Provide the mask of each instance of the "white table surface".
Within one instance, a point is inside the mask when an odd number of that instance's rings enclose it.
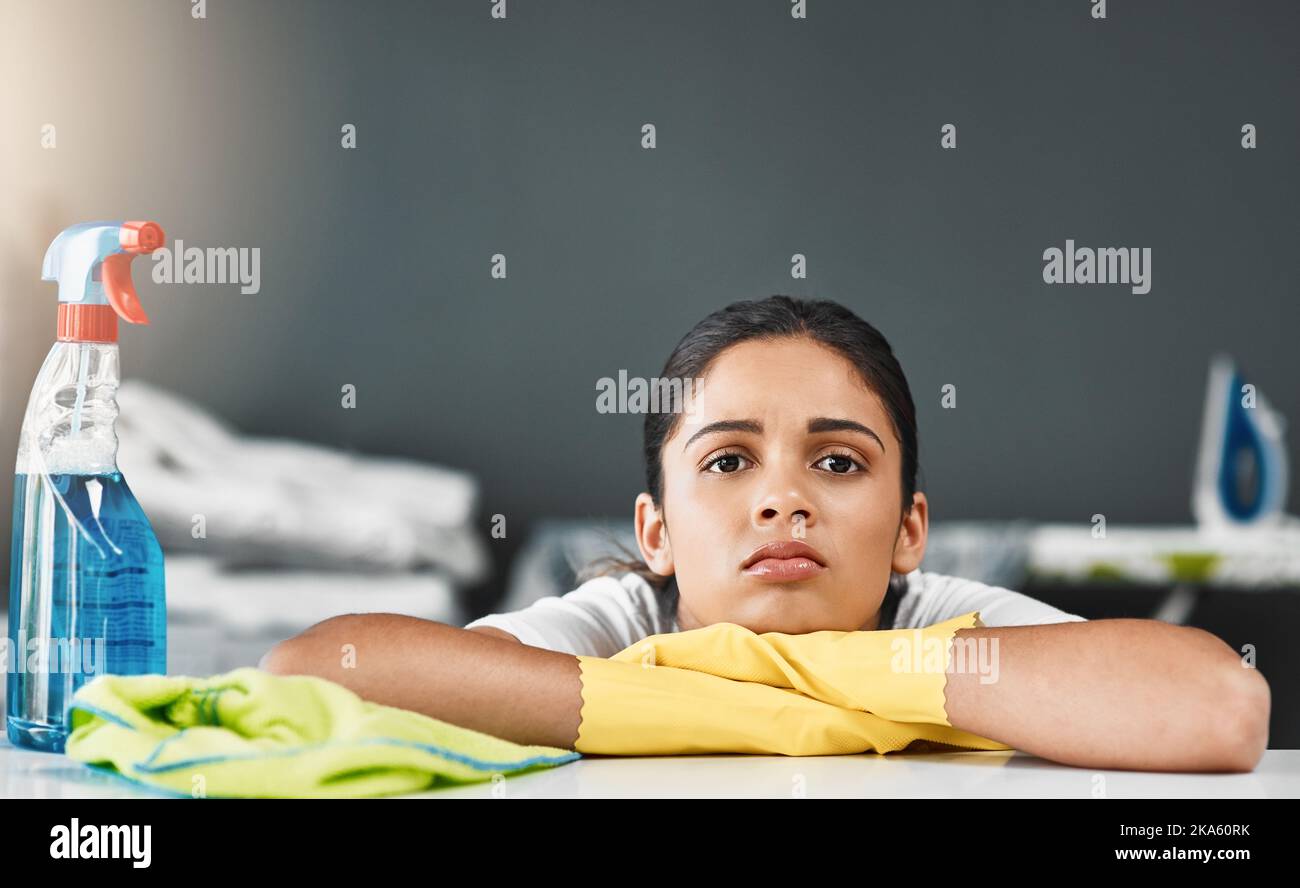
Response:
[[[1300,750],[1269,750],[1255,771],[1247,774],[1177,774],[1125,771],[1104,771],[1064,766],[1021,753],[998,751],[947,753],[797,757],[737,755],[624,758],[585,758],[562,766],[477,784],[442,788],[400,798],[634,798],[638,797],[901,798],[1023,797],[1110,798],[1300,798]],[[62,755],[19,750],[0,738],[0,798],[143,798],[168,796],[137,787],[116,776],[100,773]]]

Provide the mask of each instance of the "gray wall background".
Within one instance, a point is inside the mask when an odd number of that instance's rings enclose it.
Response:
[[[1091,19],[1089,2],[810,3],[808,20],[791,20],[788,2],[510,2],[507,21],[492,20],[488,3],[208,2],[206,20],[193,20],[188,2],[7,3],[0,35],[4,98],[0,259],[0,431],[12,454],[26,394],[53,336],[56,288],[38,281],[43,249],[63,226],[92,218],[152,218],[190,245],[260,247],[262,292],[246,296],[230,285],[157,286],[140,267],[136,280],[154,325],[121,331],[124,372],[199,399],[249,434],[296,436],[361,451],[419,457],[471,470],[482,480],[484,514],[505,513],[510,535],[494,544],[501,570],[539,516],[627,515],[642,484],[639,417],[596,413],[595,380],[608,374],[655,375],[678,338],[706,313],[733,300],[782,293],[838,299],[881,328],[895,346],[919,403],[922,465],[934,519],[1019,517],[1084,522],[1100,511],[1112,522],[1190,522],[1190,487],[1209,355],[1228,350],[1279,410],[1300,418],[1296,329],[1300,7],[1292,3],[1112,2],[1105,22]],[[1045,286],[1041,251],[1069,237],[1081,245],[1152,247],[1153,288]],[[939,149],[942,124],[958,125],[958,150]],[[808,280],[790,279],[793,252],[808,255]],[[508,280],[489,277],[489,258],[508,255]],[[1258,126],[1259,149],[1240,148],[1240,126]],[[958,410],[940,409],[943,384],[958,385]],[[357,385],[358,410],[340,409],[342,384]],[[639,147],[644,122],[657,125],[658,149]],[[57,149],[41,149],[40,126],[57,124]],[[342,124],[358,126],[358,148],[339,147]],[[10,489],[0,505],[6,541]]]

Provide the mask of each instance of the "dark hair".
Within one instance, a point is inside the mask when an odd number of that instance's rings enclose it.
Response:
[[[918,443],[915,407],[906,378],[886,338],[874,327],[838,303],[828,300],[806,300],[776,294],[760,301],[737,301],[705,317],[678,342],[660,375],[660,379],[687,380],[703,377],[714,359],[731,346],[750,340],[771,340],[803,336],[832,349],[854,364],[863,382],[882,399],[901,447],[902,465],[900,482],[903,507],[899,524],[912,507],[918,469]],[[680,423],[681,409],[666,409],[647,411],[644,426],[644,454],[647,489],[657,507],[662,504],[663,483],[662,448]],[[628,558],[607,557],[587,566],[579,576],[579,580],[615,572],[635,572],[645,579],[655,590],[662,612],[670,624],[676,613],[679,595],[675,576],[664,577],[653,572],[637,554],[616,543]],[[907,589],[906,576],[893,573],[881,608],[879,628],[893,628],[899,602]]]

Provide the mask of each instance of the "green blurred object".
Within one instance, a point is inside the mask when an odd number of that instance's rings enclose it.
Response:
[[[1219,554],[1207,552],[1176,552],[1160,555],[1161,559],[1168,567],[1172,579],[1179,582],[1206,583],[1211,579],[1222,558]]]
[[[1087,575],[1087,579],[1108,582],[1121,582],[1128,579],[1126,574],[1119,566],[1104,562],[1098,562],[1089,566]]]

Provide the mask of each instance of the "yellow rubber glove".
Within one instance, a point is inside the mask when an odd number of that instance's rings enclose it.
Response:
[[[958,749],[1007,750],[1012,747],[941,723],[893,721],[860,709],[833,705],[788,687],[731,678],[699,670],[656,664],[653,648],[644,648],[644,640],[607,659],[579,655],[583,699],[579,736],[574,748],[586,754],[643,755],[734,753],[821,755],[900,751],[915,743]],[[708,642],[719,635],[692,635],[706,630],[670,634],[694,638],[674,640],[673,652],[698,665],[708,661],[724,672],[735,670],[710,659]],[[698,644],[706,654],[686,656]],[[777,672],[763,671],[762,677],[776,679]]]
[[[614,655],[612,659],[692,670],[741,681],[795,690],[809,697],[839,707],[869,712],[890,721],[927,723],[950,726],[945,707],[946,671],[956,630],[983,627],[977,610],[925,628],[869,631],[820,631],[803,634],[757,633],[733,623],[721,623],[683,632],[652,635]],[[967,669],[976,666],[963,656]]]

